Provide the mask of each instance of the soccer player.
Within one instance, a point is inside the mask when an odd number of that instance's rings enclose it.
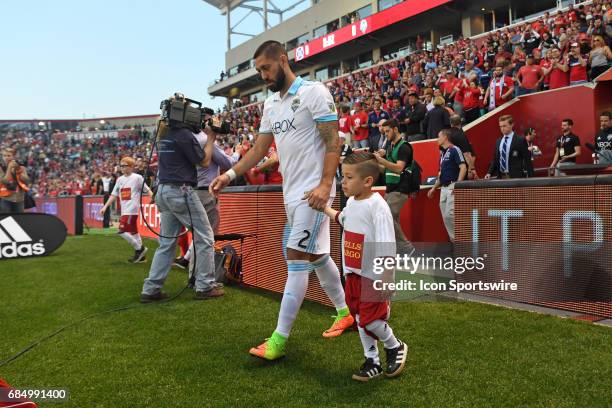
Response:
[[[321,285],[337,310],[337,316],[331,328],[322,333],[324,337],[336,337],[355,323],[346,304],[338,268],[330,256],[330,221],[320,211],[330,205],[335,195],[335,174],[339,159],[338,118],[333,98],[324,84],[303,80],[291,71],[287,54],[282,45],[275,41],[267,41],[257,48],[254,56],[256,68],[268,87],[274,93],[266,99],[258,137],[255,144],[238,164],[214,180],[210,186],[210,192],[216,195],[235,178],[253,167],[266,155],[273,139],[276,143],[283,179],[283,195],[288,220],[283,246],[286,250],[288,276],[282,300],[276,329],[267,341],[251,349],[250,353],[263,359],[274,360],[285,355],[287,340],[306,293],[310,271],[314,269]]]
[[[100,210],[100,215],[103,215],[106,211],[119,196],[120,201],[121,215],[118,234],[127,241],[135,250],[133,257],[127,261],[134,263],[144,263],[146,260],[145,255],[147,248],[143,245],[141,237],[138,231],[137,223],[140,205],[140,198],[144,184],[144,193],[150,196],[151,192],[148,186],[143,183],[143,178],[140,174],[134,173],[135,161],[132,157],[123,157],[120,162],[120,168],[123,174],[119,177],[109,198],[105,204]]]
[[[394,258],[396,253],[394,223],[389,206],[380,194],[372,192],[372,187],[379,176],[378,164],[374,154],[367,152],[358,152],[347,157],[342,164],[343,177],[342,188],[346,196],[350,197],[343,211],[339,212],[329,207],[325,208],[325,214],[339,223],[344,229],[342,242],[343,254],[343,269],[346,279],[346,300],[352,314],[358,322],[358,329],[365,356],[365,362],[352,378],[364,382],[383,374],[378,353],[377,340],[383,341],[386,354],[386,377],[395,377],[401,374],[404,369],[407,353],[407,346],[401,341],[397,339],[387,321],[390,310],[390,293],[375,285],[374,281],[393,282],[394,268],[377,272],[375,265],[383,265],[384,258]]]

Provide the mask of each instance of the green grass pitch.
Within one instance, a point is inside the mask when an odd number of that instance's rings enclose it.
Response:
[[[276,324],[280,296],[258,290],[231,287],[222,299],[196,302],[188,290],[179,298],[164,305],[146,305],[90,319],[57,335],[0,369],[0,376],[18,388],[68,388],[70,395],[66,403],[41,403],[40,407],[249,407],[302,406],[501,407],[534,406],[540,407],[609,406],[612,386],[612,331],[607,327],[475,303],[450,301],[395,302],[390,322],[398,337],[409,344],[407,369],[399,379],[380,378],[365,384],[352,381],[351,374],[362,363],[362,350],[356,331],[328,341],[320,335],[332,322],[333,310],[310,302],[304,303],[289,341],[288,357],[273,363],[261,361],[249,355],[248,350],[271,334]],[[126,262],[133,252],[121,238],[96,234],[71,238],[51,257],[0,262],[0,360],[7,358],[48,333],[87,314],[127,305],[137,305],[142,283],[148,271],[156,243],[149,241],[148,263],[134,266]],[[164,289],[173,295],[185,287],[186,273],[172,270]]]

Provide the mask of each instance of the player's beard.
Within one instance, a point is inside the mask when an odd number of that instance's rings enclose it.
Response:
[[[274,84],[268,86],[269,89],[273,92],[277,92],[281,90],[285,84],[286,76],[283,69],[282,68],[279,63],[279,70],[274,81]]]

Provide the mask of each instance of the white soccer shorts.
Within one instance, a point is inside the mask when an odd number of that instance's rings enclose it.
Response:
[[[285,205],[288,221],[285,228],[283,236],[283,249],[290,248],[298,251],[317,255],[330,253],[330,219],[322,212],[316,211],[309,206],[307,200],[301,200],[301,201]],[[328,207],[333,203],[333,198],[329,198]]]

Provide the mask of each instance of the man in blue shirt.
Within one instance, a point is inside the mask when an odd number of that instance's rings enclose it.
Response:
[[[433,59],[431,55],[427,57],[427,63],[425,64],[425,68],[426,72],[431,70],[435,70],[438,66],[436,62]]]
[[[210,128],[205,129],[209,136],[208,142],[203,149],[194,135],[192,128],[171,121],[169,130],[164,122],[159,123],[160,129],[157,142],[158,158],[158,185],[155,200],[160,213],[160,245],[155,253],[148,276],[144,282],[140,300],[143,304],[162,300],[168,297],[161,289],[171,268],[174,258],[177,238],[182,227],[192,227],[197,259],[195,267],[195,299],[202,300],[223,296],[224,291],[214,285],[214,236],[203,206],[194,189],[197,185],[197,166],[207,167],[210,163],[215,135]]]
[[[217,234],[220,222],[218,199],[208,192],[209,186],[216,177],[229,169],[238,162],[242,148],[241,143],[236,146],[237,151],[230,156],[226,155],[221,147],[215,143],[211,151],[212,156],[208,167],[197,166],[197,194],[205,210],[212,229],[213,233]],[[180,257],[175,260],[173,265],[183,269],[187,268],[193,253],[193,242],[184,257]],[[195,136],[200,146],[204,149],[208,141],[207,134],[202,131]]]
[[[450,240],[454,242],[454,183],[465,179],[467,172],[467,166],[461,150],[450,142],[451,133],[451,129],[442,129],[438,135],[438,143],[441,149],[440,169],[436,183],[428,193],[428,198],[432,198],[436,189],[441,186],[440,199],[440,207],[444,223],[449,236]]]
[[[380,124],[382,120],[390,119],[389,113],[381,109],[381,100],[377,98],[374,102],[374,107],[373,111],[369,113],[368,118],[369,137],[368,138],[371,151],[375,152],[381,149],[384,149],[386,138],[382,137],[380,131]]]

